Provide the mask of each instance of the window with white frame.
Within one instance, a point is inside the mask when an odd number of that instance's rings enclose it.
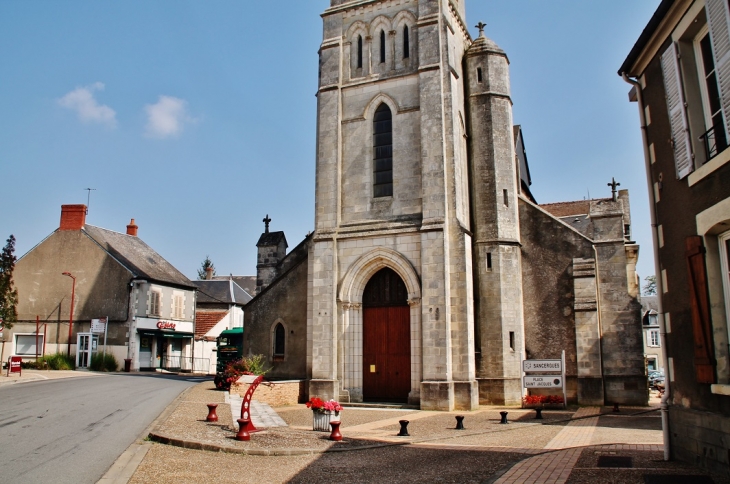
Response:
[[[659,347],[660,345],[660,341],[659,330],[649,330],[647,333],[647,346],[652,347]]]
[[[149,314],[152,316],[161,316],[161,301],[162,297],[161,292],[156,290],[151,290],[150,295]]]
[[[36,336],[35,332],[30,334],[14,334],[15,342],[15,350],[14,354],[20,356],[30,356],[43,355],[44,341],[43,343],[44,336],[40,334]],[[36,340],[37,342],[37,348],[36,345]]]
[[[173,294],[173,318],[180,319],[184,319],[184,298],[182,294]]]
[[[683,178],[723,151],[728,147],[728,116],[730,108],[730,6],[727,0],[706,0],[703,10],[700,3],[696,9],[688,11],[690,21],[678,24],[678,31],[672,33],[672,44],[660,55],[663,74],[677,174],[678,178]]]

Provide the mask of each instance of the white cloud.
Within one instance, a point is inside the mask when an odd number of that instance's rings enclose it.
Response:
[[[80,120],[84,122],[91,122],[105,124],[111,127],[116,126],[116,111],[105,105],[100,105],[94,97],[94,91],[102,91],[105,85],[99,81],[89,86],[76,88],[75,90],[71,91],[58,100],[58,104],[63,107],[70,109],[76,112]]]
[[[165,138],[178,136],[182,132],[184,124],[194,121],[187,111],[187,101],[175,97],[160,95],[157,103],[146,105],[144,108],[148,118],[145,135],[149,137],[158,138]]]

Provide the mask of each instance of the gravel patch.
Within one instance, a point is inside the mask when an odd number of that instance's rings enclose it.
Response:
[[[443,442],[450,445],[469,445],[491,447],[507,447],[537,449],[542,449],[561,431],[562,427],[551,425],[533,425],[522,427],[510,426],[503,426],[503,430],[499,431],[488,432],[460,437],[456,436],[452,438],[446,439]],[[459,431],[452,431],[454,435],[458,435]]]
[[[212,482],[221,483],[303,483],[320,482],[355,483],[378,483],[387,482],[410,483],[432,482],[447,483],[479,483],[489,478],[503,468],[524,458],[522,454],[455,450],[429,449],[399,446],[364,450],[353,453],[341,453],[299,456],[267,457],[224,454],[186,449],[158,444],[154,444],[132,478],[129,484],[142,484],[150,482],[165,484]]]
[[[221,403],[225,402],[226,392],[216,390],[213,381],[209,382],[204,382],[190,388],[184,397],[185,401],[192,401],[206,403]]]

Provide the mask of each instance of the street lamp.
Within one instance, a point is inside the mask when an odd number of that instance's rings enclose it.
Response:
[[[62,275],[70,277],[73,280],[72,287],[71,303],[70,308],[69,325],[68,344],[67,351],[68,355],[70,356],[70,349],[72,336],[74,304],[75,296],[75,290],[76,278],[69,272],[63,272]]]

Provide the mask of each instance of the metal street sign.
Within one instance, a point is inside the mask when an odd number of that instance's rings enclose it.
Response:
[[[523,386],[526,388],[561,388],[563,385],[563,379],[561,375],[547,375],[543,376],[523,376],[524,382]]]
[[[107,318],[101,318],[99,319],[92,319],[91,322],[91,330],[89,330],[93,333],[104,333],[106,329]]]
[[[562,361],[559,359],[549,360],[523,360],[523,372],[562,372],[563,368],[562,365]]]

